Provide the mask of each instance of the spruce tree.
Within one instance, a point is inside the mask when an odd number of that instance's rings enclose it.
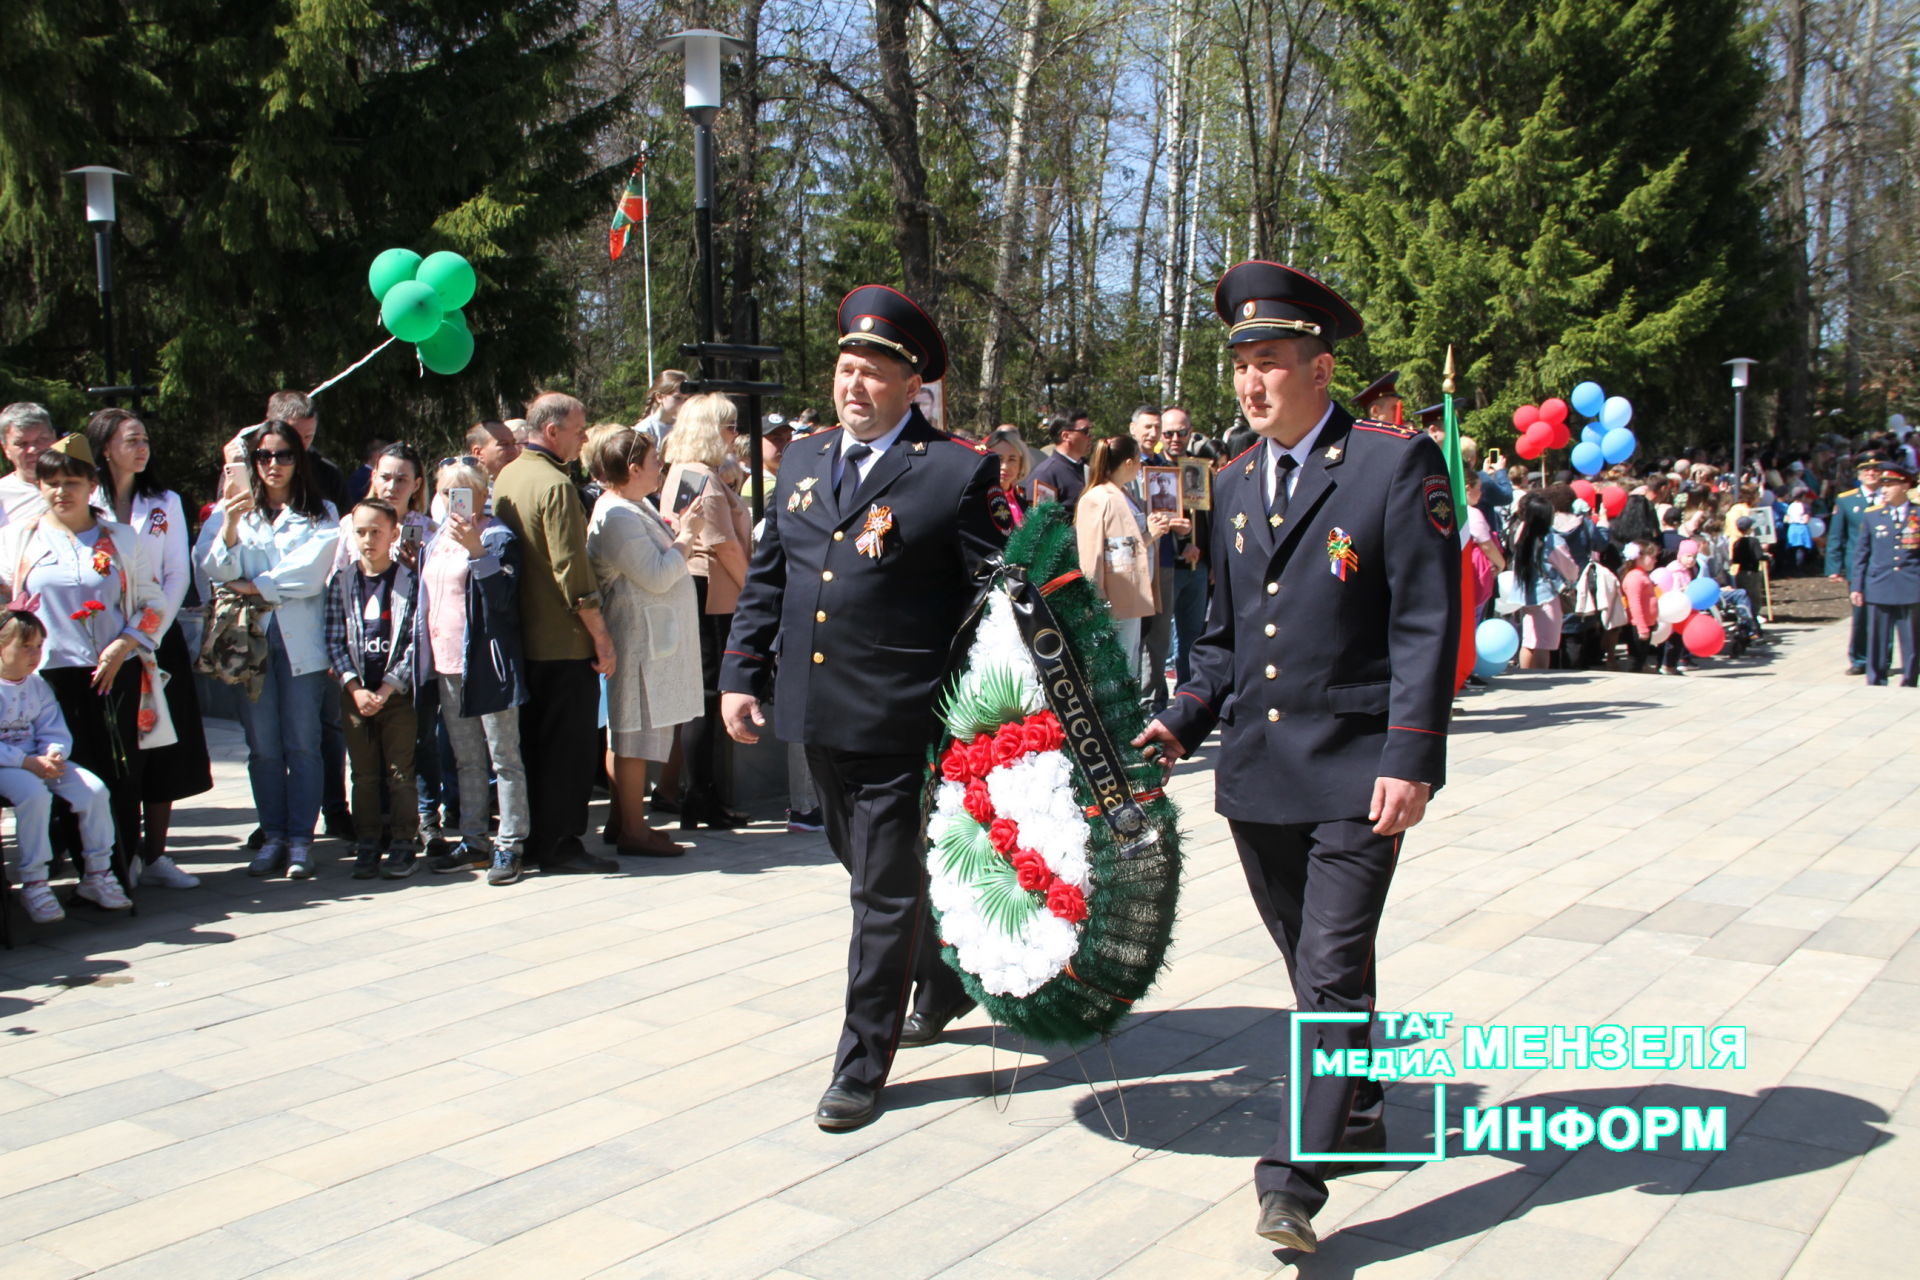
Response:
[[[147,407],[160,426],[157,460],[177,477],[235,426],[256,420],[270,390],[311,387],[384,339],[364,276],[374,254],[391,245],[464,253],[479,271],[479,292],[466,312],[479,344],[462,375],[423,378],[403,343],[321,398],[322,428],[337,458],[366,435],[446,440],[502,400],[519,401],[570,361],[573,302],[541,252],[559,237],[585,233],[606,215],[618,179],[590,163],[590,143],[620,102],[584,99],[574,82],[585,35],[577,0],[19,0],[0,39],[0,397],[49,388],[62,405],[86,407],[68,390],[99,378],[97,301],[77,185],[60,171],[96,162],[126,170],[115,242],[121,362],[140,361],[161,392]]]
[[[1347,374],[1357,384],[1396,366],[1415,395],[1438,400],[1439,367],[1449,342],[1458,348],[1469,390],[1467,429],[1489,442],[1506,443],[1513,407],[1567,391],[1588,376],[1636,402],[1635,429],[1656,444],[1717,439],[1728,430],[1723,360],[1733,355],[1767,356],[1778,271],[1766,243],[1755,167],[1763,140],[1757,117],[1765,80],[1738,0],[1485,0],[1345,0],[1352,25],[1339,70],[1352,147],[1330,189],[1331,273],[1369,322],[1364,368]]]

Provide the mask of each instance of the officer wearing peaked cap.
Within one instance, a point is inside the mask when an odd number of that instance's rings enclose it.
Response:
[[[1227,324],[1239,407],[1262,441],[1221,468],[1215,482],[1212,556],[1216,583],[1206,628],[1190,655],[1192,676],[1135,745],[1157,744],[1170,759],[1189,753],[1222,725],[1216,769],[1216,808],[1228,821],[1258,910],[1288,963],[1298,1014],[1372,1014],[1374,942],[1403,833],[1421,820],[1430,792],[1443,781],[1456,649],[1459,559],[1450,486],[1442,451],[1418,428],[1356,420],[1329,399],[1334,341],[1360,333],[1361,320],[1331,288],[1274,262],[1244,262],[1227,271],[1215,292],[1216,309]],[[1328,1197],[1325,1174],[1313,1154],[1386,1149],[1378,1092],[1339,1075],[1287,1080],[1287,1098],[1299,1105],[1300,1127],[1293,1132],[1284,1101],[1279,1140],[1255,1167],[1262,1237],[1309,1252],[1318,1245],[1310,1219]],[[1314,1051],[1367,1048],[1370,1026],[1363,1022],[1294,1024],[1302,1064]]]
[[[1885,685],[1891,667],[1894,641],[1898,636],[1904,667],[1900,684],[1911,688],[1920,682],[1920,654],[1916,654],[1916,640],[1920,640],[1920,508],[1911,500],[1914,470],[1898,458],[1881,463],[1878,501],[1864,512],[1851,553],[1851,603],[1865,612],[1867,625],[1864,671],[1869,685]]]
[[[765,722],[759,702],[773,692],[774,733],[806,747],[832,849],[851,874],[853,915],[845,1016],[831,1081],[814,1118],[823,1130],[855,1129],[872,1119],[897,1046],[929,1042],[971,1005],[957,976],[940,959],[926,898],[921,809],[927,754],[936,736],[936,691],[949,668],[949,648],[979,590],[976,572],[1002,546],[1013,521],[998,482],[998,457],[956,443],[930,426],[912,403],[916,392],[945,373],[946,350],[938,328],[914,302],[891,288],[871,284],[848,293],[839,310],[840,349],[832,390],[841,428],[812,434],[788,448],[736,611],[720,674],[723,719],[735,740],[752,743]],[[910,1018],[906,1001],[916,980],[920,989]]]

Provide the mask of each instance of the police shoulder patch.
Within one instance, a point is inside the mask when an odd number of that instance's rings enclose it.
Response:
[[[1010,533],[1015,526],[1009,502],[1003,489],[997,485],[990,489],[987,500],[990,519],[998,530],[1003,533]]]
[[[1450,480],[1444,476],[1429,475],[1423,481],[1423,503],[1428,519],[1442,536],[1454,536],[1456,529],[1456,516]]]

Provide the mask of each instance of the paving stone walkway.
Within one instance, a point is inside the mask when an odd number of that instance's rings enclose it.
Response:
[[[343,845],[325,844],[317,881],[248,880],[235,842],[253,823],[235,732],[216,731],[218,789],[178,816],[180,861],[207,880],[198,892],[146,892],[137,920],[83,919],[35,930],[0,958],[0,1277],[319,1277],[803,1277],[832,1280],[1308,1277],[1870,1277],[1915,1274],[1920,1176],[1920,882],[1915,695],[1843,678],[1839,630],[1783,627],[1772,650],[1683,679],[1601,673],[1516,675],[1468,701],[1452,742],[1452,777],[1405,851],[1382,935],[1381,1008],[1447,1011],[1475,1023],[1743,1025],[1751,1046],[1745,1069],[1462,1071],[1447,1093],[1451,1159],[1342,1177],[1321,1217],[1317,1256],[1276,1255],[1252,1234],[1251,1161],[1269,1142],[1290,987],[1247,897],[1202,759],[1172,785],[1187,815],[1189,868],[1175,955],[1162,983],[1105,1051],[1034,1054],[970,1016],[948,1044],[903,1053],[879,1123],[834,1137],[810,1123],[837,1029],[847,925],[844,876],[822,839],[763,827],[701,838],[681,863],[636,865],[617,878],[556,877],[498,890],[466,877],[352,882]],[[1460,1155],[1462,1107],[1726,1106],[1731,1140],[1724,1152],[1582,1150]],[[1388,1094],[1396,1147],[1432,1143],[1431,1086],[1404,1081]]]

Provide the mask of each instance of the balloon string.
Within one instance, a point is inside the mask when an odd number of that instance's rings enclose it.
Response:
[[[389,345],[398,340],[395,336],[389,338],[350,366],[329,378],[307,393],[309,397],[315,396],[348,376],[369,362]]]

